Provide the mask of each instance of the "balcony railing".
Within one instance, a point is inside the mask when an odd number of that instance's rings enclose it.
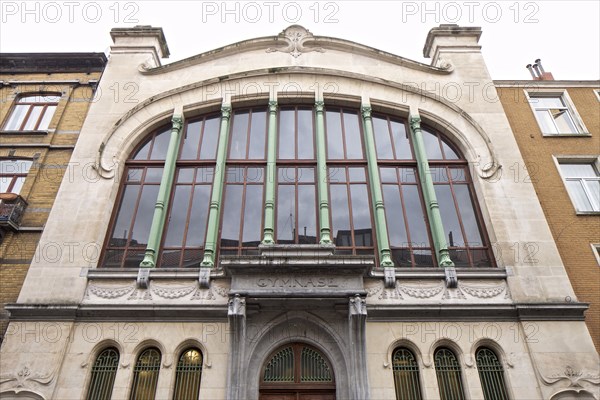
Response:
[[[18,230],[25,210],[28,204],[26,200],[19,195],[12,193],[0,193],[0,227],[4,228],[7,227],[14,230]]]

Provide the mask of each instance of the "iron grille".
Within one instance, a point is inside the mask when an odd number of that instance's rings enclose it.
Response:
[[[301,354],[301,382],[332,382],[332,375],[328,364],[321,354],[311,348],[303,347]]]
[[[134,374],[130,400],[151,400],[155,398],[158,378],[161,360],[161,354],[159,350],[155,348],[148,348],[141,353],[134,368]]]
[[[446,348],[440,348],[434,353],[435,366],[440,396],[440,400],[464,400],[465,398],[461,377],[461,369],[456,355],[450,350]]]
[[[418,364],[413,353],[406,348],[397,348],[394,353],[392,362],[397,400],[421,400],[422,397],[419,379],[419,369]]]
[[[265,368],[263,382],[294,382],[294,354],[292,346],[283,349],[274,355]]]
[[[173,400],[197,400],[199,395],[203,360],[201,352],[195,348],[185,349],[180,357],[176,369],[176,376],[174,394]]]
[[[97,357],[91,369],[91,380],[86,398],[89,400],[110,400],[112,393],[119,360],[119,353],[117,349],[112,347],[103,350]]]
[[[490,349],[481,347],[476,351],[476,361],[485,400],[508,400],[509,398],[505,383],[503,367],[495,353]]]

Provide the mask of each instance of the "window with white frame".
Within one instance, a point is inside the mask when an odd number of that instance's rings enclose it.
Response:
[[[597,167],[594,162],[590,161],[584,162],[571,162],[561,161],[559,164],[561,173],[570,196],[578,212],[600,212],[600,174]]]
[[[529,93],[529,98],[536,116],[538,123],[543,134],[573,134],[584,133],[579,120],[572,106],[564,94],[548,93],[539,93],[533,94]]]
[[[33,161],[31,160],[16,159],[12,160],[0,160],[0,193],[10,193],[19,194]]]
[[[591,244],[592,250],[593,252],[599,266],[600,266],[600,243],[593,243]]]
[[[36,94],[38,95],[24,96],[20,97],[7,120],[3,129],[7,131],[40,131],[47,130],[58,104],[60,97],[59,95],[50,95]]]

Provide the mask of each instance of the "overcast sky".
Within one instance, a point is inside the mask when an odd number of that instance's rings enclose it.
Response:
[[[161,26],[164,30],[172,56],[163,63],[172,62],[239,41],[255,37],[276,35],[292,23],[301,24],[316,35],[337,37],[354,41],[408,58],[428,63],[421,53],[428,30],[442,23],[455,23],[466,26],[481,26],[484,32],[480,41],[492,79],[531,79],[525,65],[541,57],[544,68],[552,73],[556,79],[600,80],[600,1],[394,1],[201,1],[10,1],[0,0],[0,52],[106,52],[112,43],[109,34],[110,28],[143,25]]]

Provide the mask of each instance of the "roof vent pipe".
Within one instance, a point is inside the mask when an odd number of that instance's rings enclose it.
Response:
[[[529,71],[533,79],[537,78],[537,75],[536,77],[534,70],[533,72],[532,64],[528,64],[526,67]]]
[[[545,71],[541,63],[541,59],[536,59],[535,62],[538,67],[541,72],[542,75],[545,74]]]

